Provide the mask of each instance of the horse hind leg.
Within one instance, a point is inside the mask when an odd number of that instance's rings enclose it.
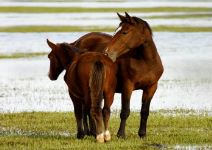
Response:
[[[105,142],[107,142],[111,140],[111,135],[109,131],[108,124],[110,116],[110,108],[106,106],[106,107],[103,108],[103,113],[102,111],[103,115],[103,119],[105,128],[104,137]]]
[[[92,118],[90,112],[89,115],[89,123],[90,131],[90,135],[94,136],[95,138],[96,136],[96,128],[94,119]]]
[[[112,106],[114,96],[115,90],[114,91],[110,93],[104,94],[105,99],[104,100],[104,107],[102,112],[103,114],[103,118],[105,130],[104,135],[105,142],[107,142],[111,140],[111,135],[109,131],[109,122],[111,110],[110,111],[111,104]]]
[[[85,134],[84,135],[83,124],[83,112],[82,103],[79,102],[79,99],[72,98],[74,106],[74,111],[77,123],[77,138],[80,139],[84,138]]]
[[[83,119],[84,131],[85,135],[90,135],[90,130],[88,124],[88,123],[89,109],[84,106],[83,109]]]
[[[95,107],[91,108],[91,114],[93,119],[95,123],[96,129],[96,138],[97,142],[102,143],[104,143],[104,136],[103,129],[102,114],[102,110],[99,106],[99,108],[93,108]]]
[[[146,136],[146,131],[147,121],[149,114],[149,109],[151,101],[152,98],[157,88],[157,83],[153,85],[152,86],[145,89],[144,89],[142,97],[142,105],[140,114],[141,116],[140,123],[140,127],[138,133],[138,135],[142,138]]]

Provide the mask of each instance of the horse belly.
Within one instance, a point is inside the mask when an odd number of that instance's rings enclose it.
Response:
[[[87,94],[85,89],[88,89],[89,72],[88,70],[84,68],[87,68],[85,64],[84,63],[84,67],[82,66],[77,66],[77,67],[75,66],[71,67],[71,68],[66,75],[66,79],[65,80],[68,86],[69,90],[70,94],[78,98],[83,99],[84,99],[85,95]]]
[[[151,72],[152,73],[137,75],[140,76],[136,78],[138,79],[134,81],[135,90],[136,89],[144,89],[144,88],[152,85],[158,81],[155,74]]]

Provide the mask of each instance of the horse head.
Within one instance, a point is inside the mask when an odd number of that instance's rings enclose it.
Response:
[[[115,33],[110,41],[107,46],[105,52],[114,62],[116,59],[116,58],[125,53],[131,50],[136,48],[152,39],[152,32],[150,27],[147,22],[141,19],[136,17],[132,17],[127,13],[125,11],[125,16],[123,16],[118,13],[117,14],[121,22]]]
[[[50,64],[48,76],[49,76],[50,80],[57,80],[57,79],[60,74],[64,69],[64,68],[58,56],[59,55],[58,52],[59,47],[58,45],[53,43],[54,42],[50,42],[47,38],[47,43],[50,48],[51,48],[51,52],[48,55],[49,61],[50,59]]]

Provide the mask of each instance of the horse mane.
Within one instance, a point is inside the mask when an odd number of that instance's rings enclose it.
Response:
[[[132,18],[138,23],[142,23],[147,27],[150,32],[151,36],[153,35],[152,30],[149,24],[144,20],[134,16]]]
[[[144,24],[150,32],[150,35],[153,36],[153,33],[151,28],[149,24],[144,20],[134,16],[132,17],[130,17],[138,23]],[[126,21],[120,23],[119,26],[120,26],[124,23],[130,23],[130,22],[126,20]]]
[[[74,46],[69,44],[70,43],[64,43],[66,42],[60,44],[60,46],[64,49],[68,50],[72,50],[72,51],[76,52],[80,51],[80,49]]]
[[[62,48],[67,50],[70,51],[81,54],[87,51],[88,50],[81,49],[72,45],[68,43],[64,43],[66,42],[60,44],[60,45]]]

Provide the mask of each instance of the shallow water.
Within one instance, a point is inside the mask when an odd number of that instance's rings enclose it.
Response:
[[[112,26],[117,27],[120,22],[116,14],[114,13],[90,13],[86,12],[88,13],[61,13],[63,14],[57,13],[58,14],[54,13],[53,14],[49,13],[44,13],[40,14],[32,13],[28,14],[24,13],[0,13],[0,18],[1,22],[0,26],[17,26],[38,25],[47,25],[58,26],[62,25],[71,26]],[[202,18],[188,18],[176,19],[178,18],[173,19],[169,18],[170,19],[154,19],[146,18],[145,20],[152,26],[163,25],[184,26],[212,26],[212,18],[210,17],[206,17]],[[176,13],[130,13],[130,15],[135,16],[142,18],[154,15],[155,16],[161,15],[166,16],[164,15],[185,14],[196,14],[194,13],[187,13],[180,12]],[[204,12],[200,12],[199,14],[204,14]],[[210,14],[212,13],[208,13],[206,14]]]
[[[211,50],[212,44],[209,40],[212,39],[212,33],[183,33],[155,32],[154,38],[164,65],[165,71],[159,83],[158,89],[151,103],[151,110],[166,109],[174,109],[179,108],[201,110],[212,110],[212,92],[212,52]],[[0,77],[0,103],[1,101],[0,112],[40,111],[69,111],[73,110],[73,105],[68,95],[67,88],[63,80],[63,75],[61,75],[57,81],[50,81],[47,76],[49,64],[47,57],[43,57],[26,59],[0,59],[0,66],[1,70]],[[86,33],[29,33],[25,34],[21,33],[17,34],[13,33],[0,33],[0,45],[4,45],[1,48],[1,52],[7,53],[16,52],[48,52],[49,50],[45,40],[47,37],[54,41],[60,42],[65,41],[72,41]],[[136,111],[140,109],[142,91],[134,91],[131,100],[131,109]],[[120,109],[120,94],[116,94],[112,109]],[[6,40],[11,38],[11,41]]]
[[[87,12],[85,13],[28,13],[30,14],[22,13],[0,13],[0,18],[1,22],[0,26],[6,26],[4,27],[13,26],[17,26],[38,25],[47,25],[58,26],[62,25],[79,26],[112,26],[116,27],[119,23],[118,16],[114,13],[93,13]],[[93,1],[85,2],[87,1],[79,2],[30,2],[24,1],[20,2],[16,1],[1,1],[0,6],[35,6],[35,7],[39,6],[60,7],[91,7],[95,8],[112,7],[118,7],[122,8],[129,7],[167,7],[165,6],[174,7],[212,7],[212,1],[206,1],[202,2],[193,0],[194,1],[160,1],[151,0],[147,1],[132,1],[110,2],[97,2]],[[197,18],[175,19],[146,19],[151,26],[163,25],[186,26],[204,26],[208,27],[212,26],[212,17],[205,17],[203,18]],[[156,16],[161,15],[188,14],[195,14],[195,12],[176,12],[162,13],[129,13],[141,18],[147,17],[152,15]],[[211,14],[211,12],[198,12],[198,14],[204,13]]]
[[[153,36],[161,55],[164,55],[170,57],[188,57],[192,58],[194,57],[211,58],[212,54],[211,48],[212,46],[211,40],[212,38],[212,32],[196,33],[188,33],[184,32],[184,33],[161,32],[155,32]],[[46,39],[48,38],[54,42],[72,42],[74,41],[86,33],[87,32],[81,32],[59,33],[45,33],[0,33],[0,54],[8,54],[18,52],[48,52],[49,50],[48,46],[46,43]],[[113,34],[112,32],[108,34]]]

